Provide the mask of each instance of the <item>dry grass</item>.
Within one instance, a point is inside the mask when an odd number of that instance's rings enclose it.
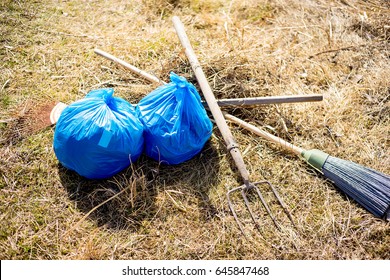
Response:
[[[43,105],[55,101],[71,102],[81,98],[91,89],[113,86],[117,95],[135,103],[153,89],[152,85],[94,54],[92,49],[99,47],[167,81],[170,70],[182,75],[197,84],[171,24],[172,15],[180,16],[216,95],[221,98],[306,93],[324,94],[324,101],[320,103],[272,106],[231,110],[235,115],[264,127],[302,147],[314,147],[390,174],[389,138],[390,117],[390,27],[390,6],[388,1],[263,0],[225,1],[220,0],[96,1],[19,1],[6,0],[0,2],[0,74],[0,201],[0,259],[390,259],[390,225],[373,217],[296,158],[246,132],[231,126],[242,150],[253,180],[269,179],[278,189],[293,215],[297,227],[293,228],[280,214],[283,224],[281,231],[276,230],[267,216],[253,202],[263,227],[259,234],[243,211],[239,215],[246,222],[250,242],[245,240],[236,226],[227,206],[225,194],[228,188],[239,185],[241,181],[227,152],[218,129],[214,128],[213,136],[200,155],[178,166],[164,166],[144,157],[127,170],[108,180],[89,181],[59,166],[52,149],[53,127],[10,141],[10,131],[15,129],[13,120],[26,104]]]

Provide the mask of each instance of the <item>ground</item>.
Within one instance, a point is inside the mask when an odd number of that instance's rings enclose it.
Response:
[[[228,112],[304,148],[317,148],[336,156],[390,174],[389,142],[390,112],[390,5],[388,1],[336,0],[273,0],[224,1],[220,0],[96,1],[21,1],[5,0],[0,2],[0,108],[0,259],[390,259],[390,225],[372,215],[337,189],[334,185],[295,156],[230,123],[253,181],[268,180],[274,185],[292,214],[295,226],[287,220],[270,196],[266,195],[281,224],[279,231],[253,196],[250,201],[259,220],[260,230],[256,229],[240,201],[236,200],[239,216],[245,225],[246,239],[240,232],[227,206],[226,190],[243,184],[216,125],[212,136],[199,155],[177,166],[166,166],[143,156],[129,168],[109,179],[97,181],[88,180],[60,166],[52,148],[55,127],[46,127],[45,120],[49,108],[58,101],[70,103],[84,97],[89,90],[113,86],[117,95],[135,104],[157,86],[95,54],[94,48],[102,49],[166,81],[171,71],[183,76],[199,87],[172,25],[172,16],[178,15],[184,24],[189,38],[217,98],[268,96],[303,94],[323,94],[322,102],[260,106],[249,108],[228,108]]]

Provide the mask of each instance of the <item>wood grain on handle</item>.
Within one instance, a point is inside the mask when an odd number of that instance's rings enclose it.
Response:
[[[226,113],[224,113],[225,118],[258,135],[266,139],[271,142],[276,144],[289,151],[297,155],[301,155],[304,150],[303,149],[288,142],[263,130],[240,119],[236,117]]]
[[[96,48],[94,51],[95,53],[112,61],[119,64],[129,70],[136,74],[137,74],[143,77],[147,80],[153,83],[162,84],[166,84],[155,76],[148,73],[114,56],[108,53]]]
[[[246,185],[249,184],[249,173],[245,165],[242,155],[225,119],[210,86],[194,52],[185,31],[184,26],[178,17],[174,16],[172,19],[175,29],[181,43],[185,50],[185,53],[191,65],[208,106],[227,146],[227,149],[230,153]]]

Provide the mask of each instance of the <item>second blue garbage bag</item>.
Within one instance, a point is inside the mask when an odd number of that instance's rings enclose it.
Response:
[[[183,77],[171,72],[170,77],[171,82],[159,87],[140,100],[136,108],[138,116],[144,125],[145,149],[146,154],[157,161],[167,164],[179,164],[192,158],[200,152],[210,137],[212,132],[212,124],[201,102],[199,94],[194,86]]]
[[[79,174],[90,179],[101,179],[110,177],[127,167],[132,163],[136,161],[143,151],[143,125],[136,116],[135,108],[129,103],[123,99],[113,96],[114,89],[106,88],[90,91],[84,98],[73,103],[66,107],[61,114],[56,126],[53,147],[56,155],[61,164],[67,168],[75,171]]]

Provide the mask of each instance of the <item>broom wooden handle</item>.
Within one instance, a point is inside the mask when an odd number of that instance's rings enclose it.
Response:
[[[258,135],[270,141],[271,142],[276,144],[293,153],[298,156],[301,155],[304,150],[305,149],[303,149],[288,142],[263,130],[240,119],[234,116],[227,113],[224,113],[225,118]]]

